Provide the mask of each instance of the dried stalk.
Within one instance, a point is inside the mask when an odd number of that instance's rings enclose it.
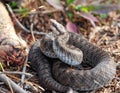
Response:
[[[29,73],[22,72],[16,71],[3,71],[5,72],[0,72],[0,74],[15,74],[24,75],[32,77],[33,75]]]
[[[9,82],[13,89],[16,93],[28,93],[24,90],[13,81],[5,75],[4,74],[0,74],[0,80],[3,81],[6,85],[10,85],[7,83]],[[1,71],[0,73],[2,73]]]
[[[19,20],[17,19],[10,6],[7,4],[7,7],[9,11],[14,19],[17,25],[24,31],[28,33],[31,33],[31,31],[21,24]],[[43,32],[33,31],[33,34],[39,35],[43,35],[44,33]]]

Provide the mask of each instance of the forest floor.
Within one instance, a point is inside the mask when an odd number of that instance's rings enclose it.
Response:
[[[62,5],[64,9],[61,9],[61,7],[59,4],[56,8],[56,5],[51,6],[50,3],[47,2],[43,0],[29,0],[29,2],[27,2],[27,1],[21,4],[19,4],[23,7],[21,11],[16,9],[19,7],[14,6],[14,4],[9,1],[5,0],[8,1],[5,3],[11,4],[12,7],[16,17],[21,22],[24,27],[34,32],[49,32],[50,30],[50,25],[49,21],[50,19],[54,19],[56,20],[65,26],[69,30],[71,30],[76,33],[82,33],[88,40],[89,41],[100,47],[104,50],[109,52],[112,57],[118,65],[117,68],[117,72],[115,77],[112,82],[104,87],[90,93],[120,93],[120,11],[114,11],[114,9],[109,12],[108,11],[110,10],[106,10],[107,14],[105,15],[92,14],[87,16],[84,14],[80,14],[80,12],[75,10],[74,6],[70,6],[67,4],[66,4],[64,0],[61,1]],[[16,29],[21,36],[24,37],[25,41],[31,46],[34,42],[40,38],[40,35],[32,34],[27,32],[17,24],[14,18],[12,18]],[[33,77],[28,80],[28,81],[33,84],[37,82],[36,88],[39,88],[38,77],[36,76]],[[27,67],[27,72],[32,73],[30,74],[35,74],[35,72],[31,70],[31,69],[28,64]],[[20,76],[10,76],[13,80],[17,79],[18,81],[20,78]],[[112,4],[120,4],[119,0],[111,1],[111,5]],[[9,68],[5,68],[5,70],[10,70],[12,71],[17,69],[12,67],[11,67]],[[101,0],[103,1],[102,4],[109,3],[106,1],[110,1],[110,0]],[[92,2],[83,2],[87,5],[91,3]],[[89,8],[83,8],[84,10],[86,9],[87,10]],[[60,10],[56,10],[60,8]],[[39,91],[38,93],[41,91],[39,89]],[[94,0],[93,0],[94,2],[96,1]],[[17,70],[19,70],[18,67]],[[92,0],[87,0],[90,1]],[[92,15],[93,17],[90,16]]]

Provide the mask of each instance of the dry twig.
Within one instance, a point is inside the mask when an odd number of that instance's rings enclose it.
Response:
[[[33,31],[33,24],[31,24],[30,29],[33,40],[35,43],[35,37]]]
[[[23,68],[22,72],[25,73],[27,64],[28,58],[27,56],[23,67]],[[24,73],[21,77],[21,83],[23,83],[25,78],[25,74]]]
[[[23,29],[25,32],[30,33],[31,33],[31,31],[27,29],[27,28],[22,25],[16,17],[11,8],[8,4],[6,4],[8,9],[15,21],[21,29]],[[43,35],[44,33],[43,32],[33,31],[33,34],[39,35]]]
[[[8,79],[6,78],[5,78],[7,82],[10,89],[11,93],[15,93],[13,91],[13,89]],[[2,71],[4,72],[5,71],[2,65],[1,67]]]
[[[16,93],[28,93],[24,90],[13,81],[4,74],[0,74],[0,80],[3,81],[6,85],[10,85],[8,84],[8,80],[13,89]],[[2,73],[1,71],[0,73]]]
[[[0,72],[0,74],[17,74],[24,75],[32,77],[34,75],[29,74],[31,73],[27,73],[16,71],[3,71],[5,72]]]

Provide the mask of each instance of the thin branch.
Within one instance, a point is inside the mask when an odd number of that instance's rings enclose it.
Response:
[[[8,79],[6,78],[5,78],[8,85],[10,89],[11,93],[14,93],[13,89]],[[4,72],[5,71],[2,65],[1,67],[2,71]],[[1,64],[1,63],[0,62],[0,64]]]
[[[27,56],[24,64],[24,66],[22,72],[25,73],[28,60],[28,58]],[[21,77],[21,81],[23,84],[25,77],[24,73]]]
[[[33,15],[38,14],[42,14],[43,15],[52,13],[57,12],[60,10],[54,9],[51,10],[41,11],[32,11],[28,13],[30,15],[35,14]]]
[[[42,14],[48,14],[60,11],[61,10],[54,9],[52,10],[47,10],[42,12]]]
[[[27,86],[31,86],[32,88],[36,87],[43,91],[44,91],[46,90],[39,85],[33,82],[28,81],[28,79],[26,79],[23,83],[27,85]],[[15,81],[20,81],[22,79],[20,79],[17,77],[16,77],[9,75],[10,78],[15,79]],[[37,93],[36,91],[35,93]]]
[[[31,89],[32,89],[36,90],[33,88],[37,88],[36,87],[41,90],[44,91],[45,91],[45,89],[39,85],[35,84],[37,83],[25,81],[24,83],[25,83],[31,87]]]
[[[16,17],[11,8],[7,3],[6,5],[8,9],[15,21],[21,29],[23,29],[25,32],[30,33],[31,33],[31,31],[27,29],[27,28],[22,25]],[[39,35],[43,35],[44,33],[43,32],[33,31],[34,34]]]
[[[8,80],[13,89],[16,93],[28,93],[24,90],[13,81],[4,74],[0,74],[0,80],[4,82],[5,84],[9,86],[8,82]],[[0,73],[2,73],[1,71]]]
[[[5,72],[0,72],[0,74],[17,74],[24,75],[32,77],[34,75],[29,74],[31,73],[27,73],[16,71],[3,71]]]
[[[33,31],[33,24],[31,24],[30,29],[33,40],[35,43],[35,37]]]

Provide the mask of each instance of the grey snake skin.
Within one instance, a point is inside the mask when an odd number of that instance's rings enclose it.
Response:
[[[116,64],[109,54],[98,47],[87,41],[83,36],[70,32],[68,32],[70,38],[68,42],[74,44],[72,45],[80,49],[83,53],[83,60],[81,64],[84,69],[79,69],[75,67],[71,67],[71,66],[62,62],[61,60],[57,59],[49,58],[43,54],[43,53],[40,48],[41,40],[35,43],[31,48],[29,54],[29,60],[31,63],[32,68],[34,68],[37,72],[39,76],[40,82],[41,85],[45,88],[49,90],[54,90],[65,93],[71,88],[77,91],[88,91],[95,90],[106,85],[107,84],[115,77],[116,71]],[[91,68],[88,68],[89,67]]]
[[[59,83],[53,78],[52,73],[52,64],[53,62],[49,60],[46,56],[44,56],[40,49],[40,41],[38,41],[34,44],[33,45],[30,50],[28,60],[32,63],[30,64],[32,68],[36,71],[37,71],[39,77],[40,85],[43,85],[41,86],[48,90],[55,90],[57,91],[66,93],[69,89],[70,88]]]
[[[83,52],[78,48],[74,46],[73,45],[72,43],[74,42],[69,42],[69,39],[71,39],[69,33],[67,32],[62,33],[64,34],[54,35],[55,39],[53,40],[52,41],[51,37],[46,36],[42,37],[41,41],[40,48],[44,55],[48,56],[46,57],[54,58],[58,58],[63,62],[72,66],[77,66],[82,62],[83,58]],[[50,34],[52,34],[51,32]]]

